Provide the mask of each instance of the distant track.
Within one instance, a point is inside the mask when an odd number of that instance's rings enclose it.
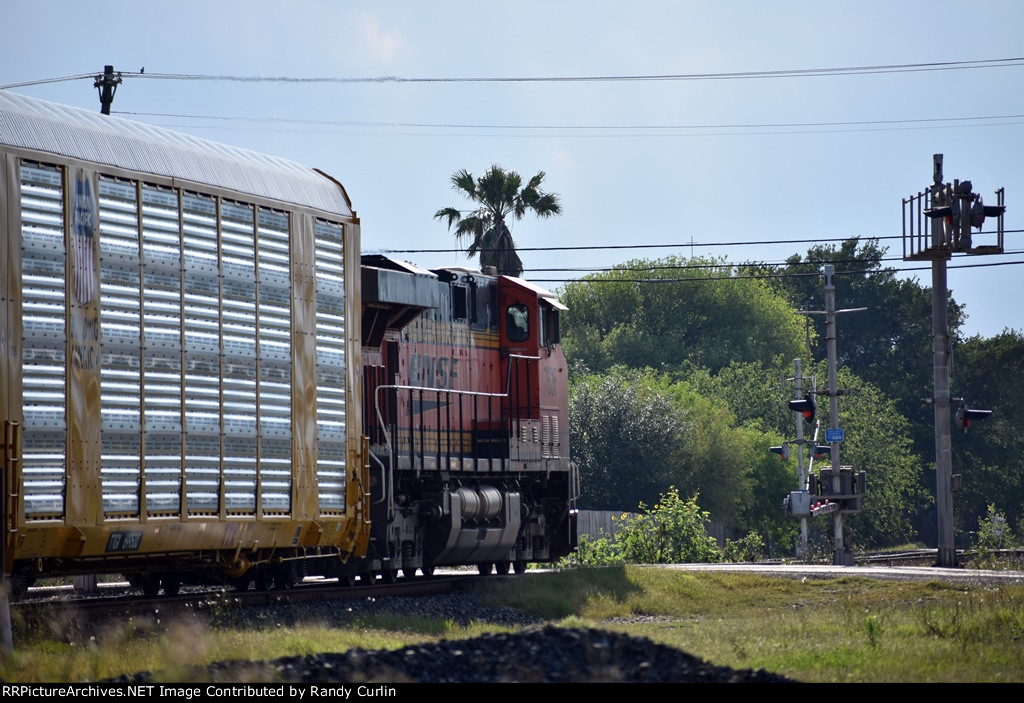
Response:
[[[805,578],[828,579],[844,577],[859,577],[889,580],[916,581],[940,581],[969,584],[990,584],[995,583],[1024,584],[1024,570],[992,570],[914,566],[889,566],[867,565],[845,566],[794,564],[719,564],[693,564],[667,565],[669,569],[693,571],[726,571],[761,574],[798,579]]]

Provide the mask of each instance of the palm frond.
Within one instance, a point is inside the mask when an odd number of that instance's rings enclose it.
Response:
[[[447,220],[447,225],[449,230],[452,228],[453,224],[458,223],[462,217],[461,213],[457,208],[449,207],[437,211],[434,216],[435,219]]]
[[[445,208],[435,213],[435,218],[447,221],[449,230],[453,228],[458,241],[470,240],[466,252],[471,258],[478,255],[481,266],[495,266],[501,274],[519,276],[522,272],[522,262],[516,251],[509,224],[522,218],[529,209],[539,217],[550,217],[561,213],[561,206],[557,195],[539,190],[546,173],[540,171],[523,187],[523,178],[515,171],[507,171],[497,164],[493,164],[476,180],[468,170],[462,169],[451,176],[452,187],[479,206],[472,214],[463,216],[462,212],[454,208]]]

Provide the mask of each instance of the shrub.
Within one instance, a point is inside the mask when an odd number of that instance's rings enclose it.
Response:
[[[640,503],[640,513],[627,519],[617,538],[623,558],[630,563],[664,563],[715,562],[720,559],[720,553],[714,538],[707,534],[705,524],[709,518],[709,513],[698,508],[696,495],[686,500],[681,499],[675,486],[670,488],[653,508],[648,509],[645,504]]]

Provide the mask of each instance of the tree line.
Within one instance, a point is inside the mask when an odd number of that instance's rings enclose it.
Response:
[[[839,387],[849,392],[840,398],[840,426],[844,427],[843,462],[868,473],[868,491],[860,512],[845,521],[854,546],[871,548],[910,543],[935,544],[933,497],[935,491],[933,410],[922,400],[932,395],[931,291],[916,281],[898,279],[896,270],[882,266],[885,249],[872,239],[853,238],[837,246],[815,246],[779,266],[753,261],[737,266],[718,260],[672,257],[636,260],[566,285],[558,294],[569,308],[563,320],[563,344],[570,364],[572,451],[583,475],[583,509],[629,510],[639,503],[652,504],[671,487],[695,497],[699,506],[737,535],[755,531],[776,554],[792,553],[798,522],[782,513],[782,498],[796,488],[796,460],[782,461],[768,449],[795,437],[795,420],[785,402],[793,397],[793,359],[801,359],[807,389],[814,375],[820,389],[827,385],[823,323],[796,310],[824,310],[822,264],[836,266],[839,307],[868,307],[866,312],[842,315],[837,323]],[[964,337],[960,332],[967,311],[950,296],[950,327],[954,345],[953,395],[994,411],[991,419],[953,437],[954,472],[962,475],[963,491],[954,498],[959,543],[967,545],[992,504],[1021,535],[1024,524],[1024,443],[1013,430],[1024,417],[1020,380],[1024,371],[1024,336],[1009,328],[994,338]],[[822,428],[830,426],[827,402],[817,403]],[[812,520],[824,534],[832,524]]]

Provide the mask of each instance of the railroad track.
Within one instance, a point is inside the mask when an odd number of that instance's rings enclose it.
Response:
[[[497,576],[483,577],[469,573],[436,575],[432,577],[402,578],[391,584],[342,585],[333,580],[307,579],[289,589],[261,591],[255,590],[239,591],[222,588],[185,588],[176,596],[144,597],[126,583],[106,584],[98,587],[96,595],[76,595],[71,587],[33,588],[21,600],[11,603],[12,619],[26,623],[62,622],[77,621],[79,625],[107,618],[128,618],[142,616],[168,617],[181,614],[200,614],[217,610],[322,601],[361,599],[373,597],[436,595],[451,592],[481,578],[507,578]]]
[[[857,564],[876,565],[933,565],[937,559],[937,549],[921,549],[896,552],[890,552],[867,555],[856,558]],[[995,562],[1020,564],[1024,563],[1024,549],[1001,549],[989,551]],[[958,550],[956,554],[959,563],[963,564],[978,557],[978,550]]]

